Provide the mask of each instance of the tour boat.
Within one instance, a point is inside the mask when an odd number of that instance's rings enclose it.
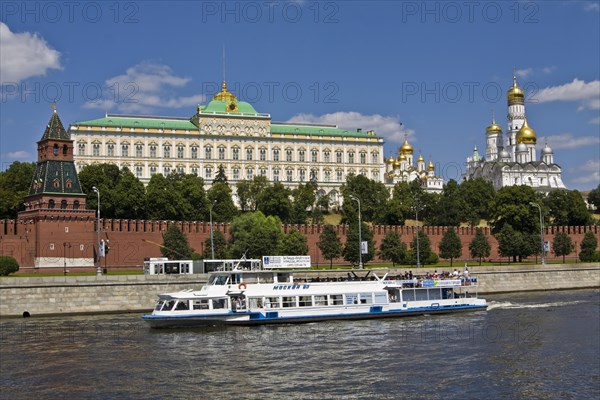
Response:
[[[477,279],[466,276],[451,276],[446,279],[418,279],[401,279],[385,276],[380,278],[375,274],[359,277],[353,270],[342,278],[302,278],[302,271],[233,268],[229,270],[210,272],[208,283],[199,290],[192,289],[159,295],[159,299],[152,313],[143,315],[143,319],[153,328],[224,325],[252,325],[282,323],[296,323],[343,319],[364,319],[483,310],[487,308],[486,300],[477,297]]]

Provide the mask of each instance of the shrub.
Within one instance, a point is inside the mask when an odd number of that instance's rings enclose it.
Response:
[[[7,276],[10,274],[19,270],[19,266],[15,258],[14,258],[10,256],[0,256],[0,276]]]

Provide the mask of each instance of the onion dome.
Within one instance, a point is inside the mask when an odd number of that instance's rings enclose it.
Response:
[[[486,129],[486,134],[491,135],[491,134],[502,133],[502,129],[496,122],[494,118],[494,116],[492,113],[492,123]]]
[[[507,150],[503,149],[502,149],[500,153],[500,159],[505,159],[510,158],[510,156]]]
[[[401,154],[398,159],[400,161],[406,161],[407,159],[406,155],[405,154]]]
[[[513,76],[513,86],[507,91],[507,95],[508,105],[522,105],[524,104],[524,100],[525,94],[522,88],[520,88],[517,84],[516,80],[516,76]]]
[[[400,148],[400,152],[403,154],[413,154],[413,147],[409,144],[407,139],[407,135],[405,135],[405,140],[403,144]]]
[[[388,165],[393,165],[395,160],[394,159],[391,155],[387,162]]]
[[[399,168],[400,166],[400,162],[399,160],[395,160],[393,164],[395,168]]]
[[[549,147],[547,143],[545,143],[545,144],[541,151],[542,155],[547,154],[553,154],[553,152],[551,148]]]
[[[527,152],[527,146],[523,143],[518,143],[516,147],[516,152],[519,153],[523,152]]]
[[[418,163],[423,162],[425,161],[422,155],[420,154],[417,160]]]
[[[430,161],[428,165],[428,170],[430,171],[434,171],[435,167],[432,161]]]
[[[526,117],[523,124],[523,125],[516,135],[516,143],[532,144],[536,144],[537,138],[536,134],[534,130],[528,126]]]

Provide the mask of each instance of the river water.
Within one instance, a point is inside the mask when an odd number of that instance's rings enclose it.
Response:
[[[359,321],[340,321],[293,325],[167,330],[149,330],[138,314],[20,319],[0,320],[0,398],[5,399],[286,399],[391,399],[408,398],[431,399],[591,399],[600,397],[600,290],[577,290],[488,296],[489,311],[462,314]]]

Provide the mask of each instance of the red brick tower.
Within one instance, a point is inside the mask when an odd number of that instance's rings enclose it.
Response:
[[[85,209],[86,195],[82,192],[73,158],[74,143],[64,128],[53,104],[53,113],[40,141],[38,141],[38,161],[28,195],[24,198],[25,210],[19,213],[19,219],[29,222],[32,227],[28,232],[28,249],[32,256],[27,258],[27,262],[34,265],[23,265],[23,267],[48,268],[93,267],[93,255],[95,211]]]

